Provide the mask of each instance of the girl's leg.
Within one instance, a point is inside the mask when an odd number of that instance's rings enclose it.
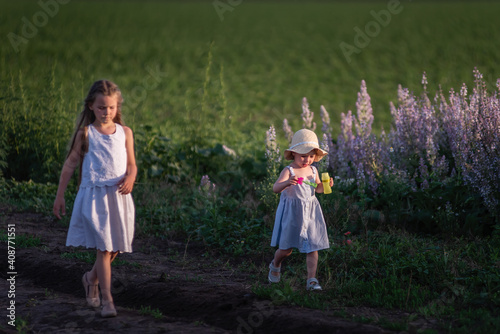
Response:
[[[292,254],[292,249],[287,249],[285,250],[281,249],[277,249],[273,260],[273,265],[276,267],[280,268],[282,263],[284,259]],[[276,272],[272,272],[271,274],[276,277],[280,275],[280,274]]]
[[[100,302],[98,287],[99,281],[97,267],[98,269],[99,257],[100,257],[99,252],[101,252],[97,250],[96,261],[93,267],[89,272],[85,273],[82,279],[84,287],[86,290],[87,297],[87,301],[90,306],[96,307],[100,306],[101,300]],[[111,253],[111,257],[110,261],[112,262],[115,258],[118,252],[113,252],[115,253]]]
[[[101,292],[103,298],[103,302],[106,301],[112,301],[111,290],[111,261],[112,253],[105,251],[99,251],[98,249],[96,261],[94,265],[96,272],[99,284],[100,284]]]
[[[91,270],[91,271],[88,272],[87,277],[89,283],[94,284],[99,284],[99,281],[96,268],[97,261],[96,259],[96,264],[95,262]],[[112,263],[118,254],[118,252],[112,252],[111,255],[111,263]],[[97,251],[98,254],[101,251]]]
[[[94,266],[96,271],[99,283],[101,289],[102,301],[103,308],[100,314],[104,317],[116,316],[116,310],[114,306],[113,299],[111,292],[111,264],[112,260],[116,257],[116,251],[115,253],[104,251],[99,251],[98,249],[96,262]]]
[[[306,261],[307,269],[308,276],[307,277],[308,279],[317,277],[316,276],[317,267],[318,259],[318,253],[319,252],[315,251],[314,252],[308,253],[306,257]]]

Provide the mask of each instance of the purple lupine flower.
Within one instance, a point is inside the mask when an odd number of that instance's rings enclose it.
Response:
[[[428,168],[423,158],[420,158],[419,167],[420,178],[422,179],[421,188],[422,189],[426,189],[429,187],[428,178],[429,177]]]
[[[418,176],[418,174],[416,170],[412,178],[410,178],[409,182],[411,190],[414,192],[417,192],[418,189],[416,180]]]
[[[424,70],[422,78],[422,82],[421,82],[423,86],[425,93],[427,90],[427,85],[428,83],[426,73]]]
[[[316,128],[316,124],[317,123],[313,122],[314,113],[310,111],[308,102],[307,101],[306,97],[304,97],[302,101],[302,109],[303,111],[301,115],[303,122],[303,128],[305,128],[314,131]]]
[[[328,113],[323,105],[321,105],[320,108],[320,114],[322,121],[322,129],[323,133],[324,133],[331,137],[331,131],[330,122],[330,118]]]
[[[344,178],[351,178],[355,176],[355,171],[351,170],[350,164],[353,160],[352,156],[353,152],[353,146],[354,136],[352,131],[353,121],[353,117],[350,109],[347,114],[342,113],[341,115],[340,134],[337,140],[337,148],[334,158],[337,161],[333,163],[337,168],[336,174]]]
[[[323,158],[319,163],[319,169],[322,171],[326,171],[330,166],[330,158],[331,150],[330,148],[332,145],[331,141],[328,136],[327,133],[323,133],[322,139],[320,143],[320,147],[324,150],[330,153],[324,157]]]
[[[432,173],[436,179],[444,179],[448,173],[449,169],[448,162],[445,155],[444,155],[440,158],[438,158],[432,167]]]
[[[462,98],[466,98],[467,96],[467,87],[465,83],[463,83],[460,93],[460,95]]]
[[[216,185],[210,181],[210,179],[208,175],[204,175],[201,180],[198,189],[206,198],[212,198],[216,196]]]
[[[443,116],[443,127],[456,167],[460,171],[465,183],[475,189],[482,198],[487,208],[493,213],[499,211],[498,191],[500,184],[499,167],[498,162],[499,154],[496,149],[500,141],[499,129],[500,119],[500,113],[498,95],[488,96],[485,83],[482,74],[474,68],[475,85],[471,95],[467,95],[467,88],[463,85],[459,96],[450,90],[450,103],[441,109]]]
[[[394,127],[393,132],[388,138],[388,142],[395,152],[395,161],[397,168],[406,169],[410,159],[415,155],[425,158],[430,166],[434,163],[438,150],[437,142],[441,141],[440,124],[435,108],[425,93],[418,99],[406,89],[403,89],[400,85],[398,92],[399,104],[397,108],[391,103],[391,111],[394,121]],[[425,76],[422,84],[426,83]]]
[[[293,136],[294,133],[293,133],[292,129],[289,124],[287,119],[285,118],[283,121],[283,129],[285,133],[285,137],[286,137],[289,143],[291,143]]]
[[[266,155],[265,155],[269,165],[269,163],[275,164],[273,163],[278,163],[281,161],[281,157],[280,153],[279,146],[276,140],[276,132],[274,126],[271,126],[267,132],[266,130]]]
[[[356,127],[358,136],[365,137],[371,135],[371,127],[374,119],[370,96],[368,94],[366,84],[364,80],[362,80],[361,85],[360,92],[358,92],[358,98],[356,103],[357,113],[357,118]]]
[[[453,168],[450,174],[450,177],[454,178],[456,176],[456,172],[455,168]]]
[[[364,169],[362,164],[359,164],[356,169],[356,179],[358,190],[361,194],[364,194],[365,192],[366,178],[365,179]]]
[[[332,139],[330,122],[330,118],[328,113],[325,107],[322,104],[320,107],[320,113],[322,121],[322,129],[323,133],[321,145],[321,148],[329,152],[329,154],[322,160],[326,160],[326,163],[323,163],[322,166],[325,170],[329,168],[333,169],[334,161],[333,156],[336,150],[333,144]]]
[[[321,144],[320,142],[320,147],[324,150],[329,152],[330,150],[331,142],[327,134],[325,133],[324,132],[322,139]]]

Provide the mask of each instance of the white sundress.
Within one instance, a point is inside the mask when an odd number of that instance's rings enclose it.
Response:
[[[66,242],[66,246],[83,246],[109,252],[132,252],[132,243],[134,234],[135,208],[131,194],[123,195],[118,192],[118,182],[125,176],[127,163],[127,154],[125,144],[125,133],[123,128],[120,124],[116,124],[116,132],[110,135],[100,134],[91,123],[88,127],[88,151],[84,157],[82,167],[82,180],[75,200]]]
[[[303,183],[285,188],[281,193],[274,226],[271,242],[272,247],[279,246],[279,249],[285,249],[296,248],[302,253],[308,253],[329,248],[329,243],[326,226],[321,208],[318,200],[315,195],[315,188],[310,185]],[[316,173],[316,168],[311,166],[313,172],[312,179],[307,180],[315,183]],[[292,176],[296,175],[291,166],[287,166]]]

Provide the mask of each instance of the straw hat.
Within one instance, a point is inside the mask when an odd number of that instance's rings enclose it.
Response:
[[[318,139],[316,135],[313,131],[306,129],[301,129],[294,134],[292,139],[292,143],[288,149],[284,151],[284,155],[285,159],[290,160],[294,160],[292,152],[300,154],[306,154],[315,149],[316,156],[314,161],[317,162],[321,160],[325,156],[329,153],[328,152],[320,148],[318,143]]]

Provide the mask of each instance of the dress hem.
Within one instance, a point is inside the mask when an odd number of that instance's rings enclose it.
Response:
[[[302,250],[298,247],[293,246],[288,248],[282,248],[278,246],[271,244],[271,247],[278,247],[278,249],[285,250],[292,249],[296,249],[301,253],[309,253],[322,250],[328,249],[330,248],[330,244],[328,247],[318,248],[311,250]]]
[[[130,250],[116,250],[100,249],[99,247],[95,246],[88,246],[80,244],[66,244],[67,247],[84,247],[87,249],[94,249],[98,250],[102,252],[109,252],[113,253],[117,252],[122,253],[131,253],[134,251]]]

